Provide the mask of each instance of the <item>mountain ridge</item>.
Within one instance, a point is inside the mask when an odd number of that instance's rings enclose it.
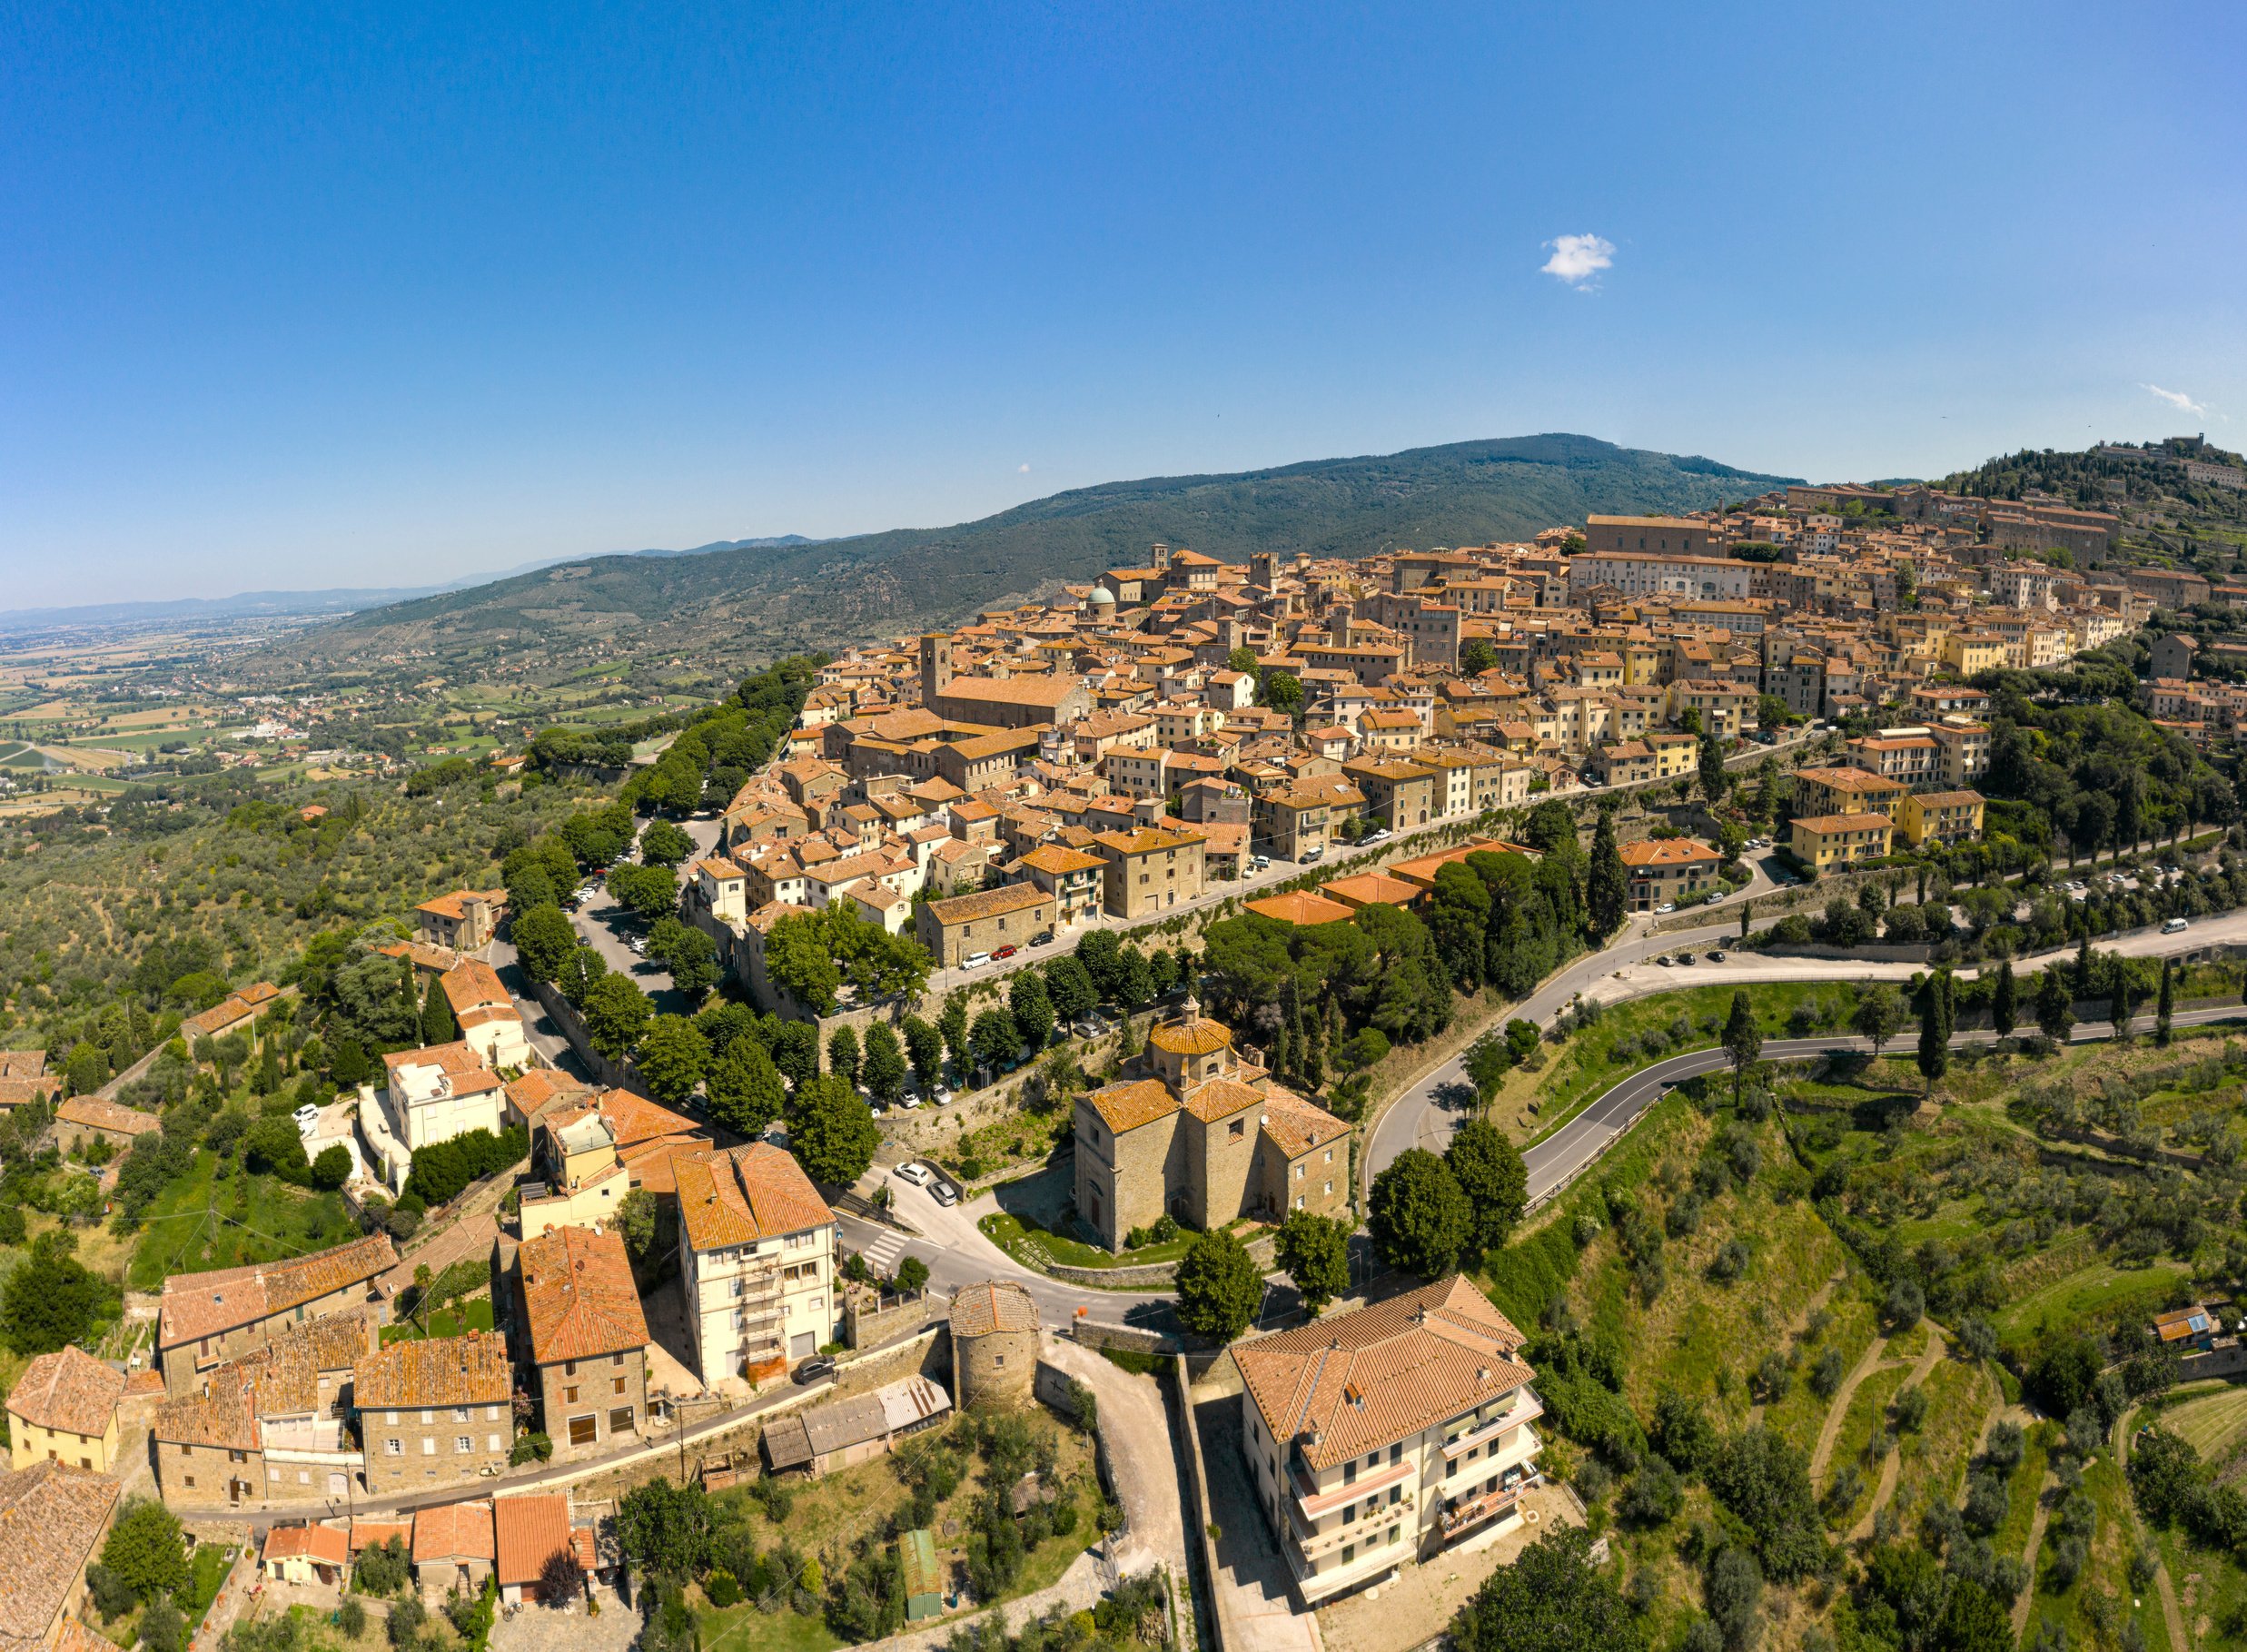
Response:
[[[687,558],[569,558],[511,578],[363,611],[276,645],[275,661],[363,663],[404,653],[476,659],[562,644],[599,643],[620,652],[688,648],[743,658],[886,637],[1093,578],[1104,568],[1143,559],[1148,544],[1163,541],[1238,561],[1254,550],[1364,555],[1385,544],[1470,544],[1519,538],[1597,512],[1690,510],[1800,480],[1751,471],[1708,459],[1626,449],[1590,437],[1558,432],[1279,465],[1252,470],[1124,480],[1064,490],[969,522],[771,547],[731,548]]]

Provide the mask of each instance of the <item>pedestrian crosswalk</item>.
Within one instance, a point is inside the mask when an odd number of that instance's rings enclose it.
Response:
[[[885,1275],[892,1273],[906,1248],[907,1241],[905,1235],[886,1230],[862,1250],[862,1253],[870,1268]]]

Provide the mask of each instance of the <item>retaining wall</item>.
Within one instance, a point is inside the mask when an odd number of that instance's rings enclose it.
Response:
[[[1055,1263],[1046,1270],[1053,1277],[1073,1283],[1115,1290],[1149,1291],[1168,1289],[1173,1282],[1178,1262],[1170,1262],[1102,1269]],[[1275,1265],[1276,1233],[1267,1232],[1248,1242],[1246,1248],[1262,1272],[1270,1272]]]

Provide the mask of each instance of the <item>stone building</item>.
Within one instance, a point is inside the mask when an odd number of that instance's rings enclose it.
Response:
[[[620,1233],[594,1227],[562,1226],[520,1244],[516,1259],[522,1364],[535,1374],[532,1389],[541,1402],[543,1425],[559,1457],[591,1451],[620,1437],[636,1438],[643,1432],[647,1409],[646,1347],[649,1335]]]
[[[950,1319],[955,1380],[962,1408],[1025,1407],[1031,1402],[1041,1323],[1035,1302],[1020,1283],[993,1281],[965,1287],[952,1299]]]
[[[736,1376],[757,1381],[778,1375],[840,1337],[841,1308],[835,1276],[836,1217],[792,1155],[773,1144],[757,1142],[729,1151],[683,1155],[676,1161],[679,1221],[680,1281],[698,1373],[709,1387]]]
[[[269,1344],[212,1370],[199,1390],[168,1399],[156,1410],[151,1427],[160,1493],[166,1501],[188,1506],[258,1506],[277,1501],[344,1499],[365,1465],[342,1419],[351,1401],[356,1365],[372,1354],[378,1336],[374,1318],[362,1313],[329,1316],[279,1332]]]
[[[495,1334],[472,1331],[460,1337],[401,1341],[361,1359],[354,1374],[369,1491],[377,1494],[458,1482],[505,1469],[512,1445],[512,1370],[504,1340]]]
[[[396,1251],[387,1234],[376,1233],[312,1255],[167,1278],[160,1307],[157,1340],[167,1394],[177,1397],[198,1392],[208,1374],[223,1363],[262,1348],[285,1330],[322,1317],[363,1310],[379,1324],[387,1320],[387,1305],[373,1287],[377,1277],[398,1263]]]
[[[1078,1098],[1074,1113],[1078,1214],[1110,1250],[1120,1249],[1131,1229],[1152,1224],[1165,1213],[1197,1230],[1219,1227],[1244,1216],[1277,1221],[1296,1209],[1333,1215],[1349,1202],[1347,1125],[1310,1101],[1272,1083],[1266,1070],[1236,1053],[1229,1028],[1201,1014],[1198,1003],[1190,997],[1180,1018],[1151,1028],[1146,1051],[1119,1081]]]

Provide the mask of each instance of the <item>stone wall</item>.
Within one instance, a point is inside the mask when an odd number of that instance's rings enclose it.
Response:
[[[1073,1283],[1115,1290],[1136,1291],[1167,1290],[1173,1286],[1177,1263],[1168,1262],[1104,1269],[1054,1263],[1047,1270],[1053,1277]],[[1276,1234],[1268,1231],[1249,1241],[1246,1248],[1261,1271],[1269,1271],[1275,1266]]]
[[[1020,1331],[995,1331],[977,1337],[953,1337],[954,1366],[957,1385],[955,1401],[961,1407],[1016,1406],[1026,1403],[1032,1396],[1040,1332],[1035,1327]]]
[[[919,1374],[952,1388],[953,1370],[948,1327],[938,1323],[907,1341],[869,1352],[838,1359],[836,1382],[831,1391],[820,1395],[822,1399],[839,1399],[871,1392],[891,1382]]]
[[[906,1295],[880,1297],[865,1289],[854,1289],[846,1296],[844,1316],[845,1339],[855,1350],[877,1349],[908,1328],[917,1331],[941,1316],[947,1303],[925,1291]]]

